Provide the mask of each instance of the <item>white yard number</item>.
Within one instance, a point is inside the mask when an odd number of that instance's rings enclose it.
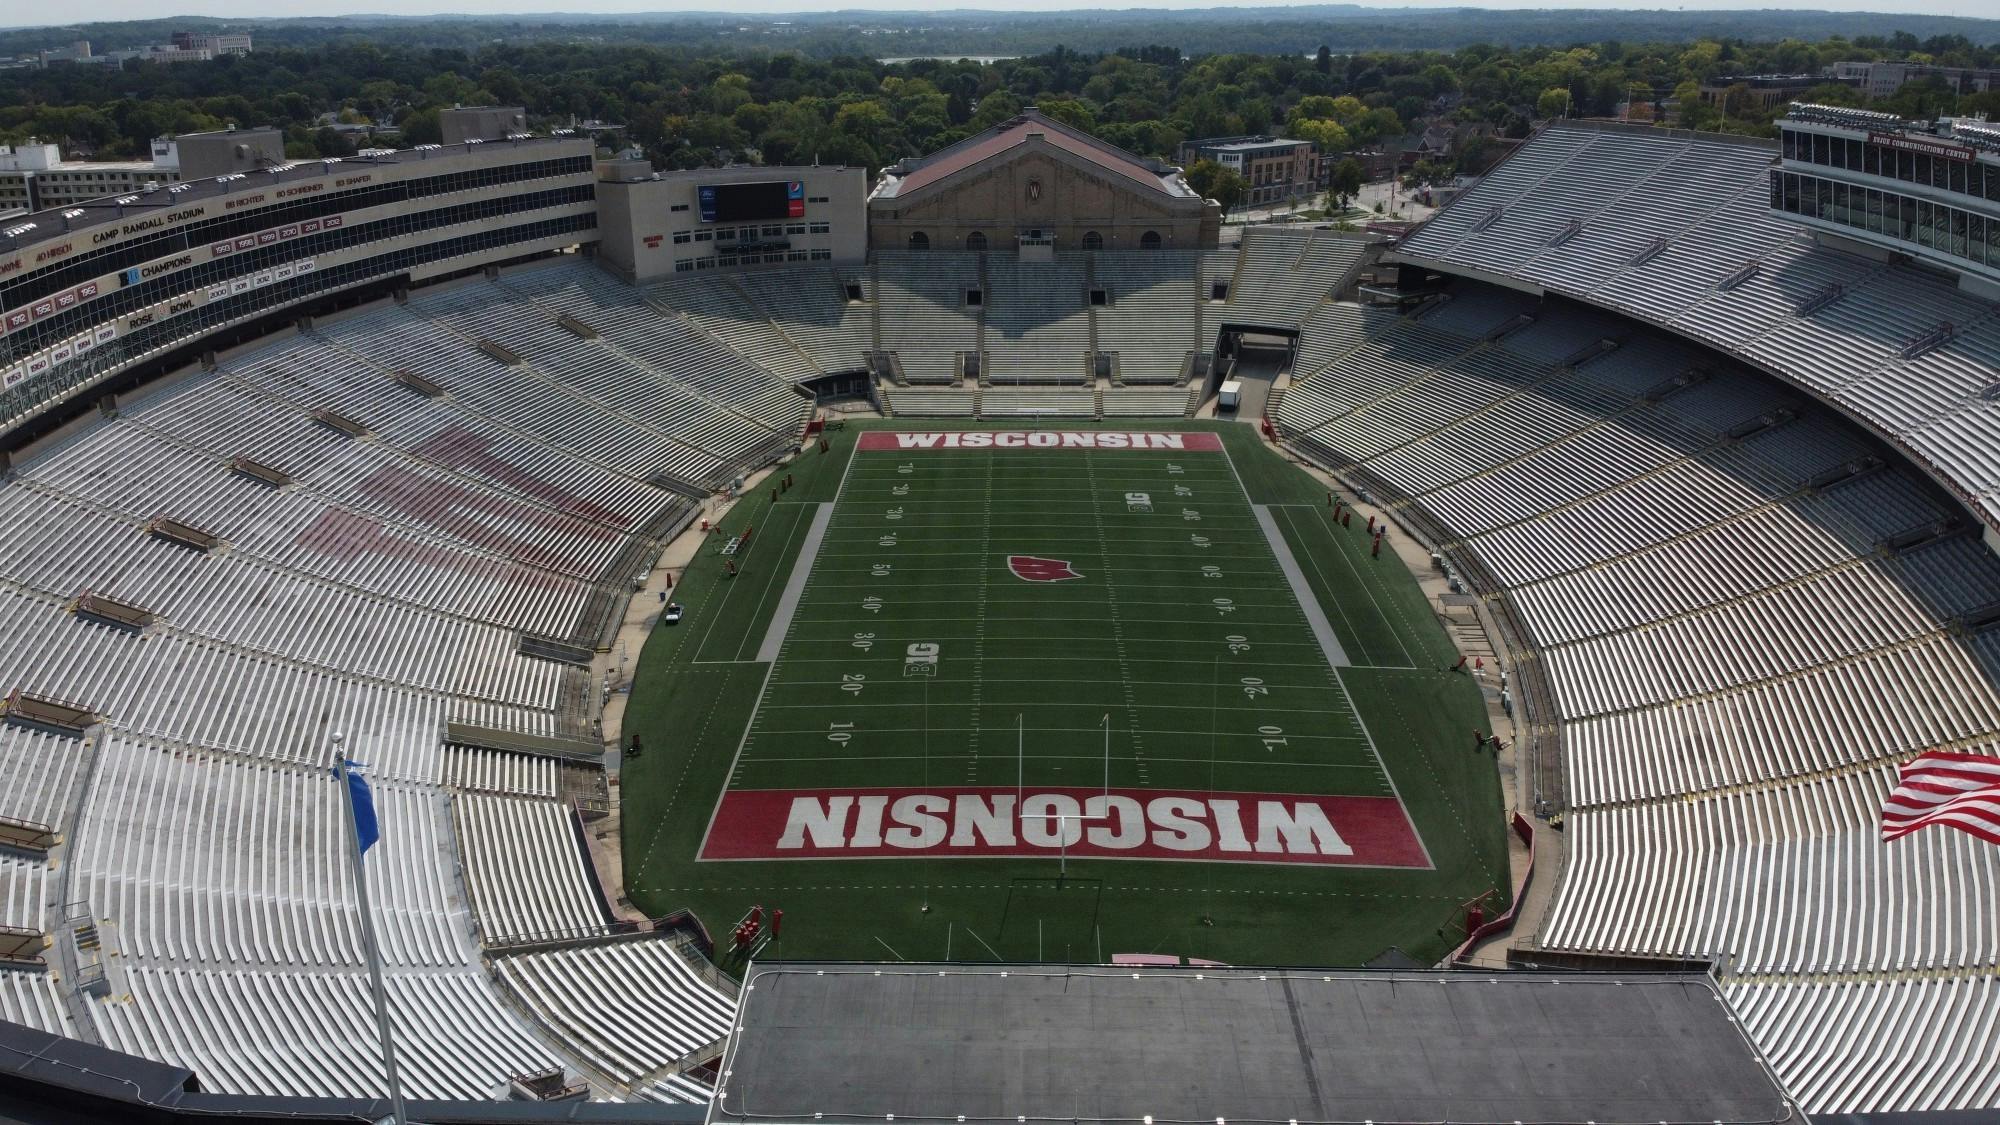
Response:
[[[1233,613],[1236,607],[1232,599],[1226,598],[1214,598],[1211,603],[1217,610],[1219,614],[1225,614]]]
[[[884,563],[871,564],[870,573],[872,577],[887,577],[891,574],[892,564]]]
[[[1167,475],[1182,475],[1184,471],[1180,464],[1169,462],[1166,467]]]
[[[1230,653],[1239,653],[1249,651],[1251,647],[1246,637],[1242,635],[1229,635],[1224,638]]]
[[[888,509],[885,514],[887,519],[892,521],[901,520],[904,514],[904,510],[900,507]]]
[[[905,475],[913,474],[914,468],[913,463],[905,463],[898,466],[896,471],[900,474]]]
[[[852,738],[853,722],[831,722],[829,726],[828,741],[838,744],[844,745]]]
[[[1183,508],[1181,514],[1183,520],[1189,522],[1200,522],[1201,516],[1198,510]]]
[[[1141,512],[1151,512],[1150,494],[1142,492],[1129,492],[1125,494],[1128,511]]]
[[[869,595],[862,598],[861,607],[865,612],[876,613],[882,609],[883,601],[879,596]]]
[[[1212,544],[1212,540],[1208,537],[1197,534],[1190,534],[1190,541],[1193,547],[1200,549],[1208,549]]]
[[[1283,734],[1282,728],[1272,725],[1264,725],[1257,728],[1265,749],[1270,750],[1276,747],[1289,745]]]
[[[905,483],[903,484],[897,484],[892,487],[892,495],[900,497],[909,495],[909,485]]]
[[[865,674],[843,674],[840,690],[858,696],[864,689]]]
[[[1268,696],[1269,692],[1262,679],[1255,677],[1243,677],[1240,681],[1246,698],[1254,698],[1258,696]]]
[[[874,642],[875,634],[871,632],[858,632],[853,634],[852,647],[865,651],[871,649]]]
[[[1176,497],[1192,497],[1195,491],[1184,485],[1174,485],[1174,493]]]
[[[1201,576],[1205,579],[1219,579],[1224,576],[1219,566],[1211,565],[1205,565],[1200,568]]]
[[[886,535],[878,538],[878,546],[888,548],[892,548],[898,545],[898,538],[894,535]]]

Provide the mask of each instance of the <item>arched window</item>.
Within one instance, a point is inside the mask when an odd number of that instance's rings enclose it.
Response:
[[[915,251],[923,251],[930,249],[930,241],[928,235],[922,231],[915,231],[909,236],[908,243],[909,249]]]
[[[967,251],[981,252],[986,251],[988,247],[987,239],[983,232],[974,231],[965,238],[965,247]]]
[[[1097,251],[1103,249],[1103,238],[1099,232],[1092,230],[1085,233],[1081,240],[1082,249],[1086,251]]]
[[[1161,237],[1157,231],[1148,230],[1141,235],[1140,242],[1140,248],[1144,250],[1158,250],[1161,246]]]

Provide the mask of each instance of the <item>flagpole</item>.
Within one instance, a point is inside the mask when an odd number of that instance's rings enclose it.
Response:
[[[330,737],[334,746],[335,772],[344,810],[349,855],[357,891],[364,950],[371,986],[375,1019],[394,1125],[410,1125],[401,1091],[386,1001],[378,943],[367,888],[362,851],[351,786],[343,745],[344,735],[336,732]]]

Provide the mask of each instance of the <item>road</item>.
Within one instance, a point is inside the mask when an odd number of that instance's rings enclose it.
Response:
[[[1419,220],[1428,218],[1435,209],[1415,202],[1412,193],[1403,189],[1393,181],[1383,180],[1364,184],[1357,198],[1357,207],[1373,216],[1376,202],[1382,202],[1384,209],[1380,217]],[[1295,213],[1284,205],[1235,209],[1227,216],[1222,240],[1224,245],[1232,245],[1240,239],[1240,229],[1233,234],[1230,228],[1262,223],[1295,221]],[[1303,211],[1309,202],[1301,198],[1298,210]],[[1394,207],[1390,203],[1393,188]],[[1357,223],[1365,220],[1356,217]]]

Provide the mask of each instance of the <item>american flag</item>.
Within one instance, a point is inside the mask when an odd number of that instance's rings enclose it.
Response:
[[[1892,841],[1933,823],[1956,828],[1988,842],[2000,844],[2000,757],[1930,750],[1900,767],[1898,783],[1885,802],[1883,813],[1883,840]]]

